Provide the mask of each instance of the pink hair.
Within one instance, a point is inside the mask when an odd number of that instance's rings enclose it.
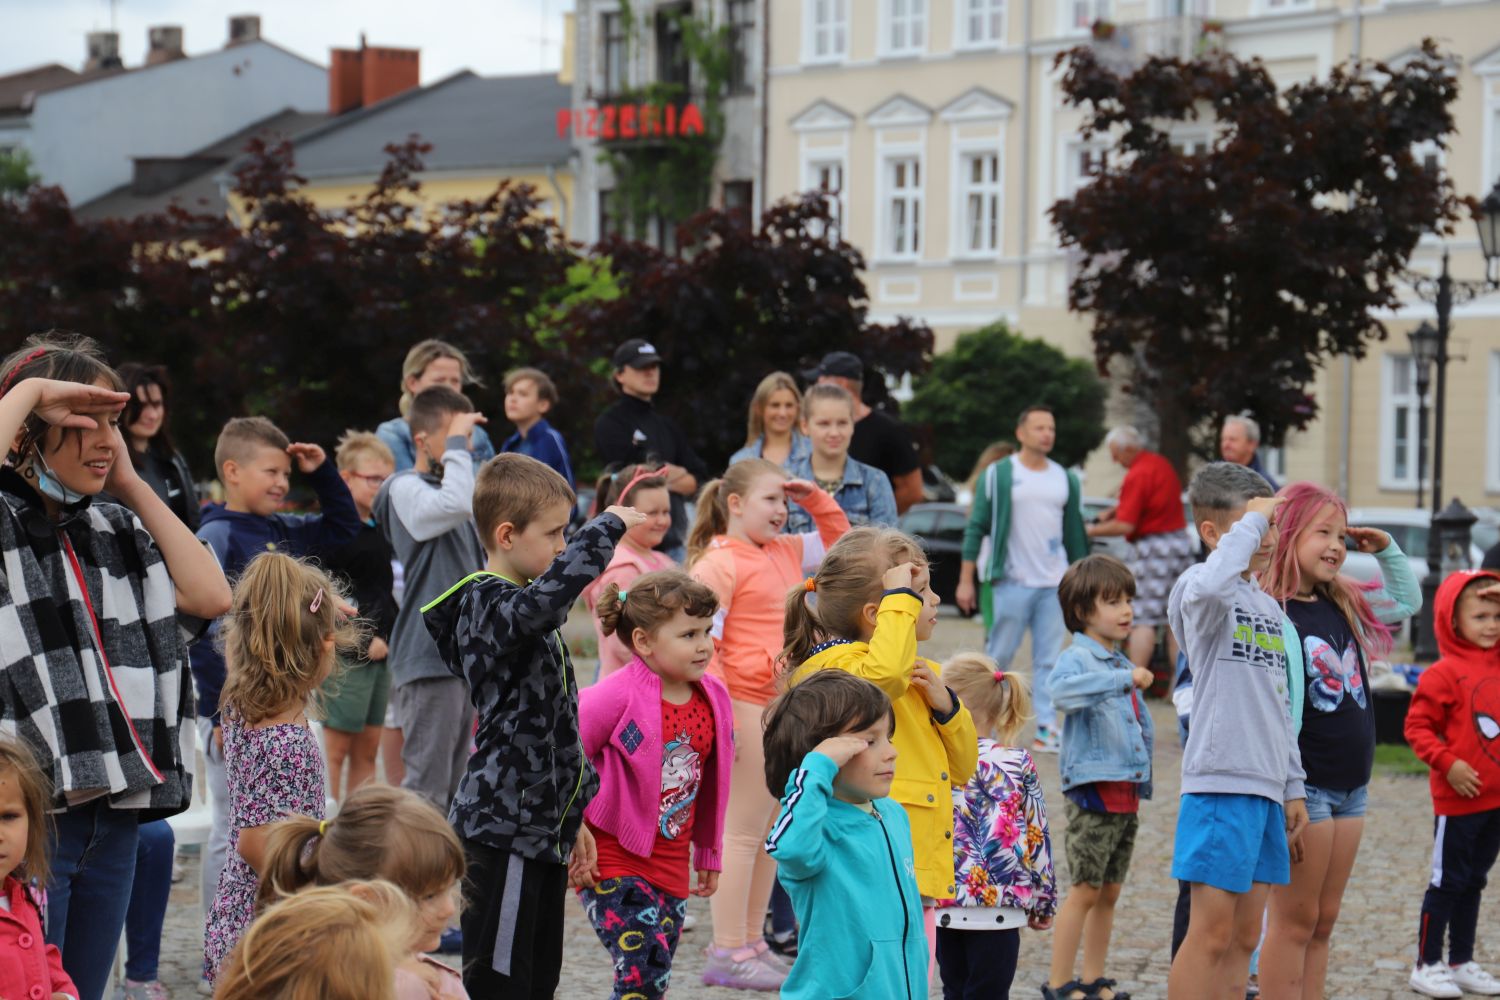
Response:
[[[1260,574],[1261,587],[1284,606],[1300,592],[1302,583],[1302,571],[1297,559],[1298,543],[1302,534],[1315,523],[1324,506],[1333,505],[1344,517],[1347,525],[1348,512],[1346,503],[1334,491],[1310,482],[1296,482],[1283,487],[1276,495],[1286,500],[1277,511],[1277,523],[1280,533],[1267,570]],[[1341,574],[1329,583],[1317,583],[1313,591],[1333,603],[1349,623],[1368,659],[1386,655],[1393,646],[1392,631],[1377,618],[1365,594],[1382,586],[1378,581],[1361,583]]]

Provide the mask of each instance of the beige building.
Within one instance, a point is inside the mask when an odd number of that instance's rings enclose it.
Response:
[[[1096,18],[1118,25],[1115,52],[1191,54],[1207,18],[1223,24],[1223,45],[1239,56],[1260,56],[1281,85],[1324,73],[1352,55],[1397,62],[1427,35],[1461,59],[1457,133],[1448,151],[1423,151],[1450,173],[1458,192],[1482,198],[1500,176],[1500,0],[770,0],[766,71],[766,200],[809,189],[826,191],[846,238],[866,252],[873,318],[920,317],[936,330],[940,350],[959,333],[1003,317],[1024,333],[1089,356],[1089,321],[1065,308],[1072,261],[1061,250],[1045,214],[1050,204],[1076,190],[1108,147],[1078,136],[1081,114],[1063,106],[1053,61],[1058,53],[1088,40]],[[1387,320],[1391,335],[1359,363],[1335,359],[1314,387],[1321,419],[1269,458],[1275,472],[1339,485],[1356,505],[1412,506],[1416,499],[1416,405],[1406,331],[1435,312],[1416,296]],[[1500,292],[1455,309],[1448,394],[1445,493],[1475,505],[1500,505],[1500,299]],[[1473,226],[1466,222],[1452,239],[1423,241],[1412,267],[1435,274],[1445,244],[1458,277],[1479,277],[1483,267]],[[1121,473],[1099,454],[1088,465],[1091,495],[1112,492]],[[1209,141],[1208,125],[1178,132],[1184,146]]]

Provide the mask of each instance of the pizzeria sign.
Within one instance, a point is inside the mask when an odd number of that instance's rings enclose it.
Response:
[[[558,137],[596,138],[606,140],[626,140],[661,137],[672,138],[702,135],[706,132],[702,111],[696,104],[690,103],[680,106],[649,103],[620,103],[587,108],[562,108],[555,113]]]

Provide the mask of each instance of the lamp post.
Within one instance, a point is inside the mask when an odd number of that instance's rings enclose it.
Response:
[[[1432,624],[1433,602],[1442,578],[1445,541],[1440,534],[1445,522],[1461,523],[1463,511],[1459,504],[1442,520],[1442,480],[1445,427],[1446,373],[1452,308],[1500,288],[1496,265],[1500,263],[1500,181],[1480,204],[1476,218],[1480,247],[1485,263],[1485,274],[1481,280],[1455,280],[1450,275],[1448,250],[1443,253],[1441,271],[1437,277],[1408,273],[1407,278],[1418,296],[1436,307],[1436,329],[1425,323],[1410,335],[1414,363],[1418,365],[1418,377],[1425,381],[1425,364],[1418,352],[1423,350],[1436,368],[1436,393],[1434,402],[1431,509],[1434,520],[1428,530],[1427,572],[1422,582],[1423,605],[1417,623],[1414,651],[1417,660],[1432,662],[1439,654]],[[1419,507],[1422,469],[1422,448],[1418,445]],[[1419,424],[1425,425],[1425,403],[1419,401]],[[1426,432],[1424,425],[1418,429],[1424,441]]]
[[[1439,348],[1439,336],[1437,330],[1429,323],[1424,321],[1419,327],[1408,333],[1411,351],[1414,381],[1417,389],[1418,425],[1416,440],[1416,471],[1417,489],[1416,506],[1418,510],[1423,509],[1423,497],[1426,478],[1426,466],[1428,423],[1428,391],[1430,387],[1432,366],[1436,360]]]

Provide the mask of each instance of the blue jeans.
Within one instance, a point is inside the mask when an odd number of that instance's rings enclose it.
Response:
[[[139,823],[136,811],[111,809],[103,797],[57,815],[51,847],[52,873],[48,886],[46,940],[60,949],[63,966],[79,990],[79,1000],[101,1000],[108,984],[132,892],[136,863]]]
[[[125,977],[137,982],[149,982],[157,979],[162,931],[171,890],[175,838],[168,821],[159,820],[140,825],[134,880],[126,920],[127,959],[125,966]]]
[[[1067,637],[1067,630],[1055,587],[1034,588],[1003,581],[993,585],[995,625],[989,636],[986,652],[1003,669],[1008,669],[1028,628],[1032,635],[1032,697],[1037,726],[1052,729],[1057,722],[1050,692],[1050,675]]]

